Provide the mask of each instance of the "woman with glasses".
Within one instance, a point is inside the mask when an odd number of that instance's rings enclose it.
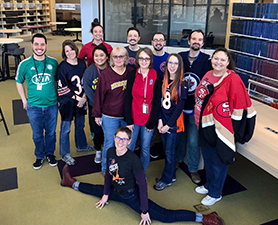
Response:
[[[135,62],[137,69],[130,72],[127,82],[127,88],[125,98],[125,119],[128,127],[132,132],[132,140],[129,146],[130,151],[134,151],[135,146],[137,138],[139,131],[141,136],[141,152],[140,156],[143,166],[145,173],[147,170],[150,158],[150,144],[153,132],[153,130],[156,125],[160,108],[161,86],[161,76],[152,68],[153,64],[153,53],[147,46],[138,50],[136,57]]]
[[[205,215],[186,210],[168,210],[158,205],[148,198],[147,184],[145,175],[142,164],[137,156],[126,147],[131,141],[131,131],[126,127],[119,127],[114,134],[115,146],[109,149],[107,153],[107,159],[108,159],[104,185],[96,185],[77,181],[76,179],[71,177],[67,164],[63,169],[63,177],[61,183],[62,186],[70,187],[85,194],[96,196],[102,199],[95,204],[97,208],[102,209],[108,202],[108,200],[113,200],[119,202],[123,202],[141,215],[141,220],[139,225],[150,225],[152,219],[166,223],[170,223],[180,221],[189,221],[198,222],[207,225],[225,225],[224,221],[215,212]]]
[[[133,68],[127,67],[128,63],[128,54],[125,48],[116,46],[111,53],[110,63],[110,67],[102,71],[101,75],[99,77],[94,99],[94,104],[92,112],[92,116],[95,117],[95,121],[98,125],[102,127],[104,134],[104,141],[102,155],[102,171],[105,175],[106,165],[106,155],[109,148],[114,146],[114,140],[113,136],[117,128],[121,127],[126,125],[124,118],[124,107],[125,102],[124,102],[127,79],[128,75]]]
[[[183,77],[183,60],[179,54],[171,53],[166,61],[163,83],[162,88],[162,105],[159,117],[158,126],[157,128],[160,134],[161,132],[161,137],[165,153],[165,166],[161,177],[156,179],[157,183],[154,186],[155,189],[160,191],[171,185],[176,179],[175,158],[175,148],[177,143],[179,132],[184,131],[184,124],[182,110],[184,105],[187,98],[187,85],[182,81]]]

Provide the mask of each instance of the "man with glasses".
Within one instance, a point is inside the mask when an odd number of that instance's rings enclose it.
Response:
[[[129,57],[129,61],[128,66],[132,67],[132,68],[136,69],[135,62],[136,55],[140,47],[139,48],[138,43],[140,39],[140,32],[138,28],[134,27],[130,27],[127,31],[127,40],[129,44],[129,45],[125,47],[128,53]]]
[[[188,84],[188,96],[183,109],[184,115],[184,123],[185,131],[180,133],[178,144],[176,150],[176,169],[179,165],[184,159],[187,151],[187,163],[189,171],[191,174],[191,178],[193,182],[197,184],[201,182],[201,179],[198,170],[199,163],[200,157],[200,152],[198,144],[198,131],[197,127],[195,123],[194,114],[195,101],[194,97],[195,89],[206,72],[212,69],[210,58],[210,55],[201,52],[201,49],[204,44],[204,34],[202,30],[193,30],[189,35],[188,39],[188,43],[190,47],[189,51],[179,53],[183,59],[184,67],[184,79]]]

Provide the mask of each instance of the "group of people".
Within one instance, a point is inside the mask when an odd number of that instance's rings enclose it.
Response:
[[[244,143],[251,139],[254,130],[256,113],[243,83],[238,75],[234,71],[234,63],[230,53],[224,48],[219,48],[210,56],[200,51],[204,43],[204,34],[201,29],[192,31],[188,36],[189,51],[169,54],[163,49],[166,44],[164,33],[154,33],[152,41],[153,50],[147,47],[139,48],[140,32],[136,27],[129,28],[127,32],[128,46],[113,48],[102,40],[104,32],[102,26],[94,20],[91,30],[94,39],[83,46],[80,52],[73,41],[67,40],[62,43],[62,53],[63,61],[58,65],[57,60],[46,55],[47,41],[43,34],[36,34],[32,37],[31,46],[34,54],[20,63],[16,76],[16,84],[23,103],[23,107],[27,112],[32,129],[36,160],[33,165],[34,169],[40,169],[45,157],[51,166],[56,166],[57,162],[54,155],[56,139],[56,128],[58,109],[57,99],[61,116],[60,143],[60,154],[66,165],[63,170],[62,185],[71,187],[84,193],[102,197],[96,206],[101,209],[109,199],[123,202],[141,214],[141,224],[150,224],[150,218],[165,222],[186,221],[204,222],[202,224],[224,224],[223,220],[215,213],[204,215],[184,210],[166,210],[148,199],[146,179],[145,174],[149,165],[151,148],[160,134],[165,154],[165,164],[161,175],[156,178],[155,189],[161,191],[176,181],[176,170],[187,154],[187,162],[192,181],[197,184],[202,181],[198,172],[201,147],[207,178],[205,186],[199,186],[194,190],[200,194],[207,194],[200,202],[204,205],[212,205],[220,200],[229,165],[234,161],[236,142]],[[69,136],[72,119],[75,125],[75,142],[77,151],[96,151],[95,162],[101,164],[101,169],[105,177],[104,186],[81,183],[72,178],[68,167],[76,164],[75,158],[71,157]],[[88,145],[84,130],[87,107],[86,102],[88,102],[88,113],[91,136],[95,147]],[[141,150],[139,159],[133,152],[139,144]],[[26,80],[28,90],[28,101],[22,84]],[[87,58],[87,66],[83,59]]]

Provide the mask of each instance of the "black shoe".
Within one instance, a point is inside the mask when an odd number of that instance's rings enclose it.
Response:
[[[44,160],[42,159],[38,159],[38,157],[33,165],[33,168],[36,170],[40,169],[42,166]]]
[[[57,160],[56,160],[54,155],[47,155],[46,158],[49,164],[49,165],[55,167],[53,166],[57,166],[58,163]]]
[[[157,159],[159,155],[158,152],[155,147],[151,147],[150,150],[150,156],[155,159],[156,157]]]

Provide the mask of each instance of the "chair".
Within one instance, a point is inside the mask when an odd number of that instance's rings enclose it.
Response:
[[[4,126],[6,130],[7,135],[10,135],[6,122],[4,116],[2,112],[1,107],[0,108],[0,117],[1,115],[0,122],[2,122],[3,120]]]
[[[183,29],[182,32],[182,36],[183,34],[182,39],[184,38],[184,39],[188,38],[189,35],[192,31],[192,29]]]
[[[170,39],[169,42],[169,46],[178,46],[178,40],[176,39]]]
[[[190,47],[188,43],[188,39],[181,39],[180,42],[180,47]]]
[[[5,63],[6,67],[5,65],[7,72],[8,75],[10,67],[9,64],[9,58],[7,57],[12,56],[14,57],[15,65],[14,70],[15,68],[15,75],[19,64],[22,59],[22,56],[25,60],[26,56],[24,54],[25,48],[17,48],[12,51],[6,52],[4,53],[5,57],[6,65]]]

